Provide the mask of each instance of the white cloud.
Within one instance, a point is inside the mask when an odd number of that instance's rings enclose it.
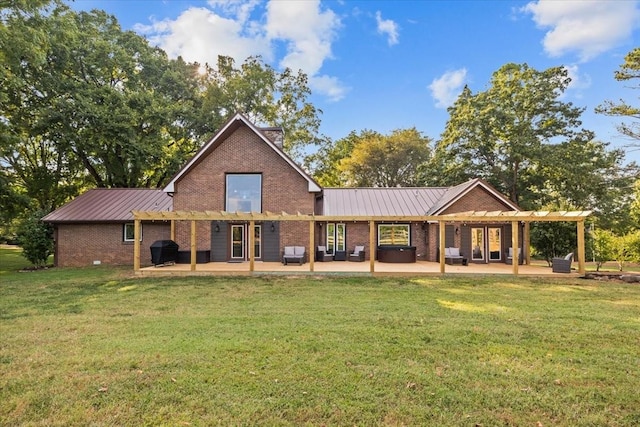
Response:
[[[331,45],[336,36],[336,31],[340,25],[339,19],[331,10],[321,11],[319,0],[313,1],[287,2],[283,1],[269,1],[267,8],[267,19],[266,30],[268,38],[272,40],[283,40],[287,47],[287,54],[280,62],[283,67],[288,67],[294,70],[302,69],[310,75],[315,75],[320,69],[325,60],[331,58]]]
[[[387,35],[387,39],[389,46],[393,46],[399,42],[398,26],[397,23],[391,20],[383,20],[382,16],[380,11],[376,11],[376,15],[377,29],[378,33],[383,35]]]
[[[150,41],[165,50],[170,57],[182,56],[185,60],[216,65],[218,55],[231,56],[239,65],[249,56],[261,56],[267,63],[278,62],[281,67],[289,67],[295,72],[301,70],[309,76],[310,85],[320,93],[334,100],[342,98],[346,90],[337,78],[318,75],[324,62],[332,57],[331,48],[341,24],[338,16],[331,10],[321,10],[319,0],[295,2],[271,0],[266,2],[255,0],[241,2],[234,0],[209,0],[206,7],[190,7],[174,20],[168,19],[147,25],[137,25],[134,29],[148,37]],[[278,56],[280,46],[286,47],[286,54]]]
[[[527,4],[521,11],[533,14],[533,19],[540,28],[551,28],[544,37],[543,44],[545,51],[554,58],[573,51],[578,52],[581,62],[587,61],[619,44],[630,37],[634,29],[639,26],[640,16],[636,1],[585,0],[565,1],[538,0]]]
[[[466,68],[460,69],[444,73],[442,76],[433,80],[429,87],[431,91],[432,95],[436,102],[436,107],[441,108],[446,108],[453,104],[461,91],[462,88],[466,82],[467,72]]]
[[[581,73],[578,65],[574,64],[573,65],[565,66],[563,67],[567,70],[568,76],[571,80],[568,86],[567,90],[571,90],[576,98],[582,98],[582,94],[584,89],[588,89],[592,85],[592,81],[591,76],[585,73]],[[564,98],[567,92],[566,91],[560,96]]]

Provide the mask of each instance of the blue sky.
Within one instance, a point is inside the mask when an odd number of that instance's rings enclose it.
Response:
[[[310,78],[313,105],[323,110],[321,132],[335,140],[357,131],[368,129],[386,133],[396,129],[415,127],[429,137],[437,139],[444,129],[448,116],[447,109],[466,83],[475,92],[485,90],[494,71],[509,62],[523,63],[540,70],[559,65],[567,67],[574,81],[562,99],[584,108],[583,127],[595,131],[599,140],[610,142],[612,147],[623,147],[629,143],[615,129],[617,119],[594,114],[594,108],[606,100],[625,99],[638,106],[638,94],[613,78],[626,53],[640,45],[640,3],[632,0],[439,1],[435,0],[409,1],[223,0],[77,0],[70,5],[78,10],[102,9],[116,16],[124,29],[132,29],[164,49],[172,58],[180,55],[188,61],[215,64],[218,54],[233,56],[239,65],[249,55],[259,55],[278,71],[286,67],[303,70]],[[640,161],[640,151],[627,151],[627,160]]]

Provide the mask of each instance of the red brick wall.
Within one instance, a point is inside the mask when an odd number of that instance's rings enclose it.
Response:
[[[478,186],[474,188],[463,197],[457,201],[444,211],[443,214],[457,213],[471,211],[493,211],[512,210],[512,208],[506,205],[485,189]]]
[[[314,212],[315,193],[309,193],[307,180],[298,173],[277,153],[247,127],[241,126],[198,164],[176,183],[173,206],[176,211],[183,210],[203,211],[207,210],[220,211],[225,209],[225,173],[262,173],[262,210],[277,213],[283,211],[293,214],[297,213],[310,214]],[[281,226],[281,245],[305,245],[308,249],[309,241],[308,223],[284,222]],[[210,223],[206,221],[197,221],[197,250],[210,249]],[[189,247],[190,239],[190,222],[178,222],[176,226],[176,241],[181,246]]]
[[[98,261],[102,264],[115,265],[133,265],[133,256],[134,246],[133,242],[123,242],[123,223],[109,224],[57,224],[55,264],[60,267],[77,267],[93,265],[94,261]],[[157,240],[170,239],[170,223],[153,223],[143,223],[142,228],[143,239],[141,243],[141,265],[151,265],[150,245]]]

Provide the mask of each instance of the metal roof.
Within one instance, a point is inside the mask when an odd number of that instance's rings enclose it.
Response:
[[[443,187],[437,187],[427,188],[423,187],[407,188],[395,188],[324,188],[323,214],[327,216],[354,216],[363,215],[386,216],[420,216],[427,215],[430,211],[446,193],[449,188]]]
[[[98,188],[89,190],[63,206],[44,217],[43,221],[55,223],[62,222],[116,222],[133,221],[132,211],[152,211],[156,212],[169,211],[173,210],[173,198],[163,191],[156,189],[110,189]]]

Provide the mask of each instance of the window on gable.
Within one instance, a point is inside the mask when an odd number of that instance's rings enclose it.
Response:
[[[225,210],[229,212],[262,212],[262,200],[261,198],[262,174],[226,174],[226,197]]]
[[[123,241],[126,242],[134,242],[134,239],[135,227],[134,223],[125,223],[123,227]],[[140,239],[138,240],[142,241],[143,240],[142,233],[142,224],[140,224]]]
[[[395,245],[408,246],[410,245],[410,228],[409,224],[380,224],[378,227],[378,245],[381,246]]]

